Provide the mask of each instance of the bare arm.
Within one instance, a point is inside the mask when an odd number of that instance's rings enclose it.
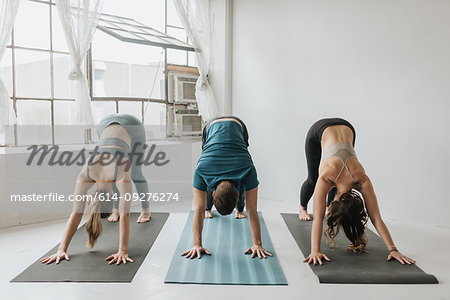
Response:
[[[118,265],[123,262],[125,265],[128,262],[134,262],[128,255],[129,238],[130,224],[130,208],[132,197],[132,187],[130,173],[128,172],[123,172],[121,176],[117,179],[115,183],[120,195],[119,206],[120,219],[119,220],[119,244],[117,253],[109,256],[104,260],[110,260],[109,264],[115,263]]]
[[[192,229],[193,233],[194,246],[202,246],[202,231],[203,227],[204,213],[206,206],[206,192],[194,188],[194,208],[193,225]]]
[[[46,257],[40,260],[43,263],[49,264],[55,261],[58,265],[61,259],[71,260],[66,252],[73,236],[77,230],[82,218],[85,206],[86,199],[82,199],[79,201],[74,201],[73,206],[73,210],[66,225],[62,238],[60,245],[56,254]],[[75,191],[75,196],[85,196],[94,183],[85,176],[84,172],[81,172],[77,179]]]
[[[250,225],[252,234],[253,244],[255,246],[262,246],[261,235],[260,225],[259,218],[257,210],[257,203],[258,187],[255,188],[251,190],[247,191],[246,192],[246,207]]]
[[[261,235],[261,231],[258,213],[257,208],[258,186],[252,190],[246,191],[246,202],[247,212],[251,229],[253,242],[253,246],[246,251],[245,254],[252,253],[252,258],[256,256],[256,255],[260,258],[266,258],[266,255],[272,256],[272,254],[266,251],[262,246]]]
[[[320,252],[320,245],[323,225],[323,221],[326,209],[326,197],[328,192],[331,188],[331,183],[322,177],[320,177],[317,182],[314,192],[313,205],[313,220],[311,236],[311,252]]]
[[[193,247],[189,250],[181,254],[181,255],[191,259],[196,257],[201,258],[201,253],[205,253],[209,255],[211,254],[207,249],[203,248],[202,243],[202,232],[204,216],[206,205],[206,191],[202,191],[194,188],[194,212],[192,229],[193,235]]]
[[[396,248],[392,238],[389,231],[382,218],[379,208],[377,199],[371,181],[366,175],[361,182],[362,189],[361,190],[369,217],[375,228],[384,242],[390,253],[387,260],[394,258],[403,264],[405,263],[410,264],[416,262],[408,257],[402,255]]]
[[[120,216],[119,227],[119,232],[120,236],[119,241],[119,247],[118,251],[126,253],[128,252],[129,234],[130,224],[129,225],[130,213],[130,208],[132,197],[132,184],[131,178],[129,173],[125,173],[124,175],[116,180],[116,186],[118,190],[121,197],[119,204],[119,212]]]
[[[58,249],[66,252],[71,240],[77,229],[81,221],[84,211],[85,207],[86,199],[83,199],[79,201],[74,201],[73,206],[73,211],[70,216],[65,228],[63,236],[62,241]],[[79,176],[78,176],[74,195],[79,196],[84,196],[88,194],[89,189],[93,186],[94,182],[86,177],[83,171]]]
[[[322,266],[322,257],[328,261],[331,261],[328,257],[320,252],[320,247],[323,225],[323,221],[325,213],[326,207],[326,197],[329,190],[331,189],[332,185],[331,181],[324,176],[320,176],[316,184],[314,192],[313,205],[313,221],[311,235],[311,254],[303,261],[309,263],[314,263],[315,266],[317,262]]]
[[[368,214],[371,221],[388,249],[395,248],[395,246],[391,236],[383,220],[382,219],[377,200],[372,184],[369,178],[366,176],[364,180],[361,181],[361,185],[362,187],[361,192],[363,196]]]

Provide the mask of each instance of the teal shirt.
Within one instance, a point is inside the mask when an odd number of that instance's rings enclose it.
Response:
[[[214,190],[221,181],[226,180],[233,182],[238,192],[242,184],[246,192],[258,186],[257,173],[250,154],[245,143],[243,133],[243,128],[236,122],[227,120],[225,121],[218,121],[211,124],[207,130],[206,141],[194,172],[193,187],[199,190],[205,191],[208,189]]]

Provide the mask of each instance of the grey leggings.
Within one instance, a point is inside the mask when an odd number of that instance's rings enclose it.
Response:
[[[146,135],[144,127],[141,121],[134,116],[126,114],[114,114],[105,117],[98,124],[96,129],[99,136],[100,137],[102,131],[108,126],[112,124],[119,124],[127,131],[131,139],[130,149],[133,155],[129,155],[131,162],[131,178],[135,185],[137,194],[138,194],[141,200],[141,205],[143,209],[147,209],[149,206],[149,190],[148,183],[142,172],[142,167],[145,153],[146,143]],[[107,144],[123,147],[120,139],[110,138],[106,140],[113,141]],[[119,195],[119,191],[113,182],[112,187],[114,194]],[[117,209],[119,205],[119,201],[115,201],[114,206]],[[119,140],[115,143],[113,140]],[[102,144],[100,140],[99,144]]]

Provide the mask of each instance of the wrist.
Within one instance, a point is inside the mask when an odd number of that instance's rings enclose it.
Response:
[[[395,252],[399,252],[397,248],[394,246],[390,246],[392,247],[388,247],[388,250],[390,253]]]

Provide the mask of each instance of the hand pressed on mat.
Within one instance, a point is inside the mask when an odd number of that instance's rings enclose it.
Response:
[[[416,263],[415,262],[414,260],[408,257],[403,255],[397,250],[390,252],[387,259],[389,261],[393,259],[393,258],[400,262],[401,264],[405,264],[405,263],[409,265],[412,264]]]
[[[244,254],[248,254],[252,253],[251,258],[253,258],[257,255],[260,259],[265,258],[267,258],[267,256],[273,256],[272,254],[267,251],[260,245],[253,245],[253,246],[247,249],[244,253]]]
[[[312,252],[303,262],[308,264],[312,263],[316,266],[318,262],[321,265],[323,265],[322,259],[323,259],[329,262],[331,261],[325,254],[318,252]]]
[[[127,264],[127,260],[128,261],[132,263],[134,262],[128,255],[128,253],[119,251],[115,254],[113,254],[109,256],[104,260],[106,261],[111,260],[109,263],[109,265],[116,263],[116,265],[118,265],[123,262],[125,264]]]
[[[41,263],[50,264],[55,261],[56,261],[56,264],[59,264],[60,261],[66,259],[68,262],[70,259],[68,255],[65,251],[61,250],[58,250],[54,255],[48,256],[40,260]]]
[[[194,259],[196,256],[200,259],[201,258],[201,254],[204,253],[208,255],[212,255],[211,254],[208,250],[204,248],[200,245],[194,245],[191,249],[181,254],[182,256],[186,256],[186,258]]]

